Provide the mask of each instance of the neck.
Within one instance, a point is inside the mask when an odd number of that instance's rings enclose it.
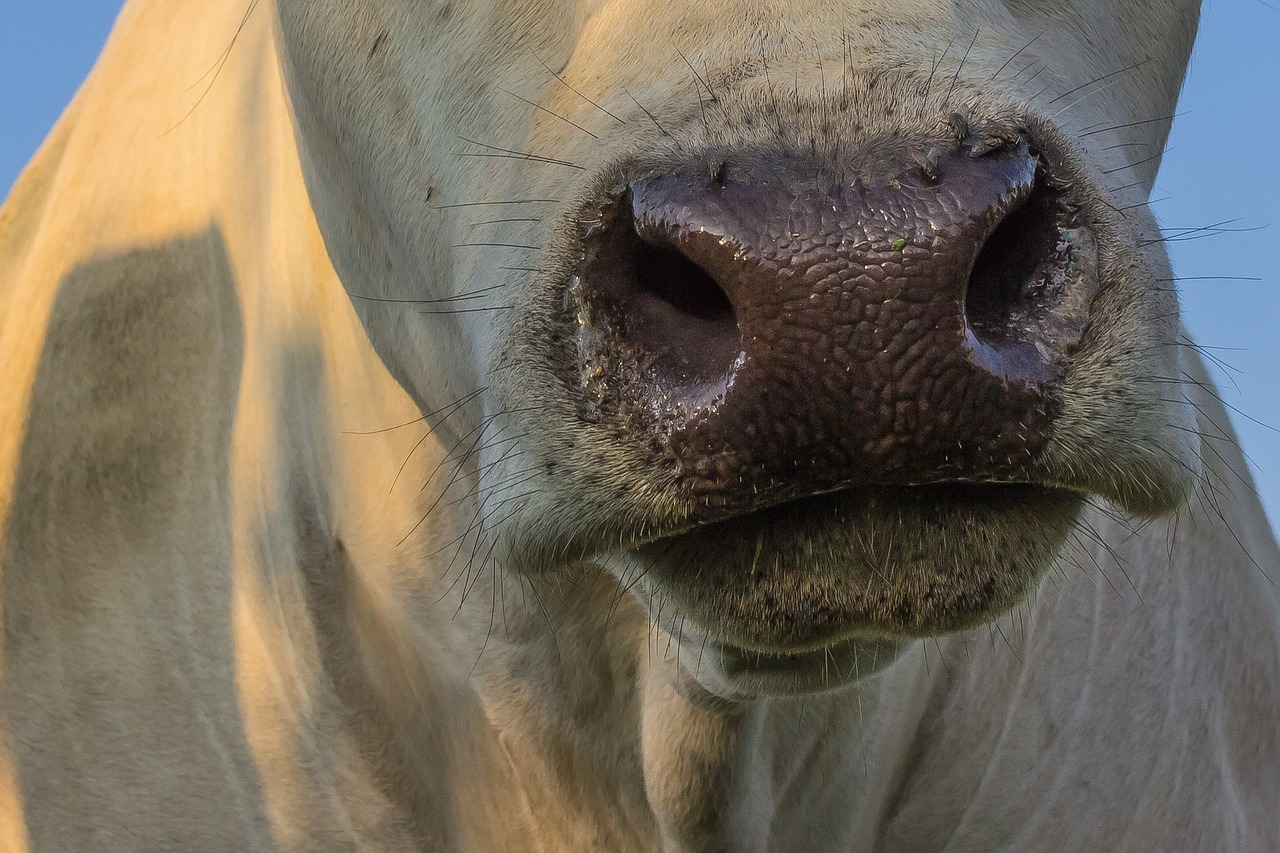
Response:
[[[605,573],[584,566],[571,578],[532,582],[506,578],[495,588],[493,574],[461,581],[437,604],[448,574],[437,574],[420,590],[353,589],[363,570],[351,561],[332,568],[347,578],[313,613],[321,629],[335,689],[359,726],[362,752],[389,756],[394,779],[417,778],[417,785],[384,784],[407,814],[455,814],[454,825],[427,828],[458,841],[458,849],[497,849],[653,851],[760,850],[771,835],[811,838],[815,850],[870,850],[904,780],[921,716],[947,670],[920,645],[883,674],[840,694],[729,704],[695,688],[638,606]],[[377,607],[372,598],[420,602],[417,611]],[[495,827],[518,827],[524,840],[491,837]],[[485,808],[476,808],[478,791],[488,795]]]

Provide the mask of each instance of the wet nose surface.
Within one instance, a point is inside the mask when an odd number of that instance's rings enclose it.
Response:
[[[853,485],[1014,479],[1049,437],[1061,370],[1084,329],[1096,279],[1093,240],[1065,195],[1048,182],[1025,141],[981,153],[961,147],[924,166],[881,178],[841,184],[804,160],[767,159],[640,175],[621,188],[586,232],[574,296],[579,301],[579,341],[584,407],[593,418],[619,416],[652,432],[705,512],[758,503],[763,496],[807,495]]]

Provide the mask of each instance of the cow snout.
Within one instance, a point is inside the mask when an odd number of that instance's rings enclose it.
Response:
[[[571,292],[577,315],[583,413],[647,432],[703,514],[865,484],[884,486],[948,482],[1020,482],[1050,435],[1062,378],[1085,329],[1097,280],[1095,243],[1077,204],[1023,137],[917,156],[904,168],[850,174],[825,161],[772,154],[697,157],[680,166],[642,171],[621,181],[583,231],[582,258]]]

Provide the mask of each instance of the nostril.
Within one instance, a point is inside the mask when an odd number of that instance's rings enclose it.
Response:
[[[619,307],[627,313],[627,339],[661,377],[675,387],[704,385],[722,380],[730,370],[741,349],[739,326],[734,308],[725,292],[713,277],[674,247],[654,245],[642,239],[635,239],[630,267],[632,274],[625,300]]]
[[[1066,248],[1061,230],[1067,209],[1059,192],[1039,183],[1023,203],[1004,217],[984,243],[973,265],[965,296],[966,323],[975,336],[987,343],[997,345],[1021,338],[1022,327],[1052,302],[1059,274],[1066,259]]]
[[[722,326],[736,326],[733,307],[728,297],[711,276],[686,257],[675,250],[641,243],[636,259],[636,287],[659,298],[694,321]]]
[[[735,307],[716,279],[681,250],[681,240],[697,229],[653,227],[664,215],[665,207],[637,213],[629,192],[616,197],[599,227],[589,232],[584,240],[585,254],[579,276],[594,317],[606,325],[613,355],[626,357],[675,395],[699,399],[723,384],[741,352],[741,336]]]

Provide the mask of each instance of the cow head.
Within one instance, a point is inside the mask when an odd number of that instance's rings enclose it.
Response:
[[[1196,26],[1196,6],[1182,0],[947,4],[858,0],[385,2],[276,0],[290,92],[310,190],[331,255],[382,358],[422,407],[457,460],[505,570],[537,575],[596,560],[641,598],[658,624],[699,653],[696,679],[720,695],[791,692],[852,680],[883,666],[913,637],[965,628],[1011,608],[1054,562],[1085,500],[1108,501],[1128,513],[1152,516],[1179,506],[1195,479],[1192,421],[1174,369],[1177,308],[1155,224],[1145,205]]]

